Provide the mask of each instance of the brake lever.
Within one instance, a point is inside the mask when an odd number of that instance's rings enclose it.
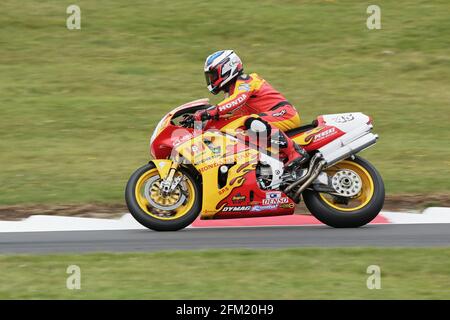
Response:
[[[195,120],[194,122],[193,115],[188,114],[190,115],[185,115],[183,116],[183,120],[180,121],[180,124],[184,127],[188,128],[192,128],[194,124]]]

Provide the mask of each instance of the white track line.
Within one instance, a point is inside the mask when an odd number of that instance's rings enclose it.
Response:
[[[434,223],[438,223],[445,224],[450,223],[450,208],[442,207],[431,207],[426,209],[421,213],[412,213],[390,212],[382,212],[383,216],[388,219],[391,223],[400,224],[415,224]]]
[[[20,221],[0,221],[0,232],[33,232],[64,231],[78,231],[101,230],[117,230],[140,229],[147,229],[141,225],[129,214],[125,214],[124,216],[118,219],[102,219],[94,218],[72,217],[56,216],[36,215]]]
[[[54,216],[36,215],[20,221],[0,221],[0,232],[38,232],[61,231],[78,231],[101,230],[118,230],[147,229],[142,226],[129,214],[126,214],[119,219],[102,219],[74,217]],[[422,213],[410,213],[388,212],[382,212],[381,215],[388,219],[390,223],[395,224],[436,223],[450,223],[450,208],[435,207],[433,208],[428,208]],[[219,227],[223,229],[228,227]]]

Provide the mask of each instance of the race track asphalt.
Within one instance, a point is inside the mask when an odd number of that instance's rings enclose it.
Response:
[[[231,228],[190,228],[175,232],[156,232],[147,230],[88,231],[0,233],[0,253],[67,253],[90,252],[146,252],[168,250],[233,248],[282,248],[305,247],[356,247],[361,246],[394,247],[427,247],[450,246],[450,224],[372,224],[361,228],[353,229],[334,229],[323,225],[287,227],[253,227]]]

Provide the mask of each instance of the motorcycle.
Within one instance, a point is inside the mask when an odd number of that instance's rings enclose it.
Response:
[[[249,142],[243,129],[246,116],[231,116],[196,123],[192,117],[196,111],[210,108],[209,99],[200,99],[180,106],[163,117],[154,130],[150,143],[150,152],[153,159],[132,174],[126,186],[125,195],[127,207],[135,219],[147,228],[159,231],[176,231],[189,226],[199,215],[201,219],[220,219],[277,216],[294,214],[295,208],[302,198],[309,212],[324,224],[338,228],[351,228],[363,226],[373,220],[383,208],[385,194],[383,180],[374,166],[356,154],[377,143],[378,135],[372,133],[372,118],[359,112],[323,115],[319,116],[311,123],[286,132],[288,136],[305,149],[310,156],[308,163],[297,170],[286,172],[282,157],[273,147],[261,148]]]

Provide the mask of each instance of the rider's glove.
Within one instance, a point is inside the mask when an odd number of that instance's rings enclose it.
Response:
[[[217,107],[213,106],[205,110],[200,110],[195,113],[194,116],[195,121],[204,121],[212,119],[217,120],[218,120],[219,116],[219,113]]]

